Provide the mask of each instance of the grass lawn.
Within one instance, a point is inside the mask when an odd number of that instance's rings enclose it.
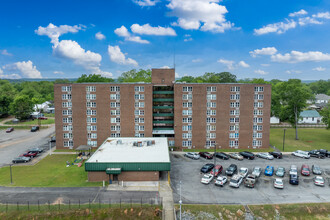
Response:
[[[38,120],[31,120],[27,121],[18,123],[15,123],[16,126],[16,124],[19,125],[38,125],[39,121],[38,123]],[[51,118],[53,119],[48,118],[47,120],[41,120],[40,119],[41,125],[48,124],[53,124],[55,123],[55,119]],[[9,125],[11,124],[14,124],[12,121],[9,121],[4,123]]]
[[[0,186],[14,186],[37,187],[74,187],[97,186],[102,186],[102,183],[98,182],[87,182],[87,173],[84,169],[84,166],[81,167],[75,166],[66,167],[66,161],[73,162],[77,155],[52,155],[46,157],[34,166],[12,166],[13,184],[10,184],[10,174],[9,167],[0,168]]]
[[[43,113],[45,117],[55,117],[55,113]]]
[[[285,145],[285,151],[291,152],[299,149],[302,150],[325,149],[330,150],[330,131],[323,128],[298,128],[298,136],[299,140],[295,140],[295,129],[291,128],[286,128]],[[276,147],[282,151],[283,147],[283,133],[284,133],[282,128],[270,128],[270,144]]]

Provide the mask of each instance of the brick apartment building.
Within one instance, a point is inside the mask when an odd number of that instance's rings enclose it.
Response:
[[[76,148],[81,145],[99,146],[109,137],[168,137],[170,146],[175,146],[180,149],[191,148],[213,148],[215,144],[217,148],[269,148],[269,142],[271,94],[271,85],[267,84],[213,83],[175,83],[175,69],[152,69],[152,83],[87,83],[55,84],[54,90],[55,108],[55,116],[57,148]]]

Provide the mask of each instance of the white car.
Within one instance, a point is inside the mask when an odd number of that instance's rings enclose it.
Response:
[[[244,178],[247,176],[248,172],[248,168],[243,167],[242,166],[239,170],[238,174],[242,176]]]
[[[205,184],[209,184],[213,179],[215,177],[211,174],[206,174],[202,177],[201,182],[201,183]]]
[[[266,152],[267,153],[257,153],[256,156],[260,158],[271,160],[275,159],[274,158],[274,156]]]
[[[221,186],[221,187],[225,185],[227,183],[227,179],[228,180],[226,176],[220,176],[216,179],[215,184],[217,186]]]
[[[198,160],[200,157],[200,155],[198,153],[188,152],[184,154],[184,156],[192,159]]]
[[[296,165],[291,165],[289,172],[289,175],[298,175],[298,169]]]
[[[294,152],[293,151],[292,155],[303,158],[308,159],[310,158],[310,156],[309,152],[300,150],[298,150]]]
[[[229,186],[237,188],[239,188],[239,187],[243,180],[243,177],[240,175],[237,174],[235,175],[230,179]]]
[[[324,186],[325,184],[324,178],[321,176],[316,176],[314,179],[314,184],[318,186]]]
[[[262,170],[262,168],[257,166],[253,168],[252,174],[256,176],[256,177],[260,177]]]
[[[274,181],[274,187],[279,189],[283,189],[284,187],[284,183],[282,179],[276,178]]]

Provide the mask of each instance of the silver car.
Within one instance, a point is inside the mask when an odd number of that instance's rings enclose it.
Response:
[[[318,186],[324,186],[325,185],[325,181],[323,177],[321,176],[316,176],[314,179],[314,184]]]
[[[184,154],[184,156],[192,159],[198,160],[200,157],[200,155],[198,153],[188,152]]]
[[[275,159],[274,158],[274,156],[266,152],[267,153],[257,153],[256,156],[260,158],[271,160]]]
[[[284,167],[278,167],[277,171],[276,171],[275,175],[280,177],[284,177],[285,173],[286,172]]]
[[[262,170],[262,168],[257,166],[253,168],[252,174],[256,176],[256,177],[260,177]]]

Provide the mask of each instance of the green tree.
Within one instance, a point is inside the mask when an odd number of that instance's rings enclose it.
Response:
[[[192,76],[184,76],[180,79],[179,79],[175,81],[180,82],[195,83],[196,82],[194,77]]]
[[[0,80],[0,116],[6,116],[9,114],[10,110],[10,105],[13,101],[16,94],[16,91],[12,84],[9,81],[5,80]]]
[[[76,82],[78,83],[95,82],[114,82],[114,79],[101,76],[100,74],[88,74],[90,75],[83,74],[82,76],[78,78]]]
[[[327,125],[327,129],[330,129],[330,103],[328,103],[326,107],[324,107],[320,112],[321,117],[322,115],[322,121]]]
[[[120,77],[118,77],[118,81],[121,82],[151,82],[151,70],[146,70],[140,69],[137,73],[137,71],[138,70],[135,69],[122,73]]]
[[[330,80],[324,81],[326,80],[320,80],[309,84],[310,89],[311,89],[313,94],[327,94],[329,92],[330,88]]]
[[[277,83],[274,88],[278,96],[278,100],[281,104],[280,113],[280,118],[289,121],[296,130],[296,140],[298,140],[298,129],[297,125],[299,116],[302,111],[306,106],[306,101],[312,97],[312,94],[310,89],[298,79],[289,79],[288,81],[284,82]]]
[[[25,95],[18,95],[11,104],[10,107],[11,111],[10,111],[16,118],[21,120],[23,119],[27,119],[30,115],[33,110],[33,104],[29,96]]]

